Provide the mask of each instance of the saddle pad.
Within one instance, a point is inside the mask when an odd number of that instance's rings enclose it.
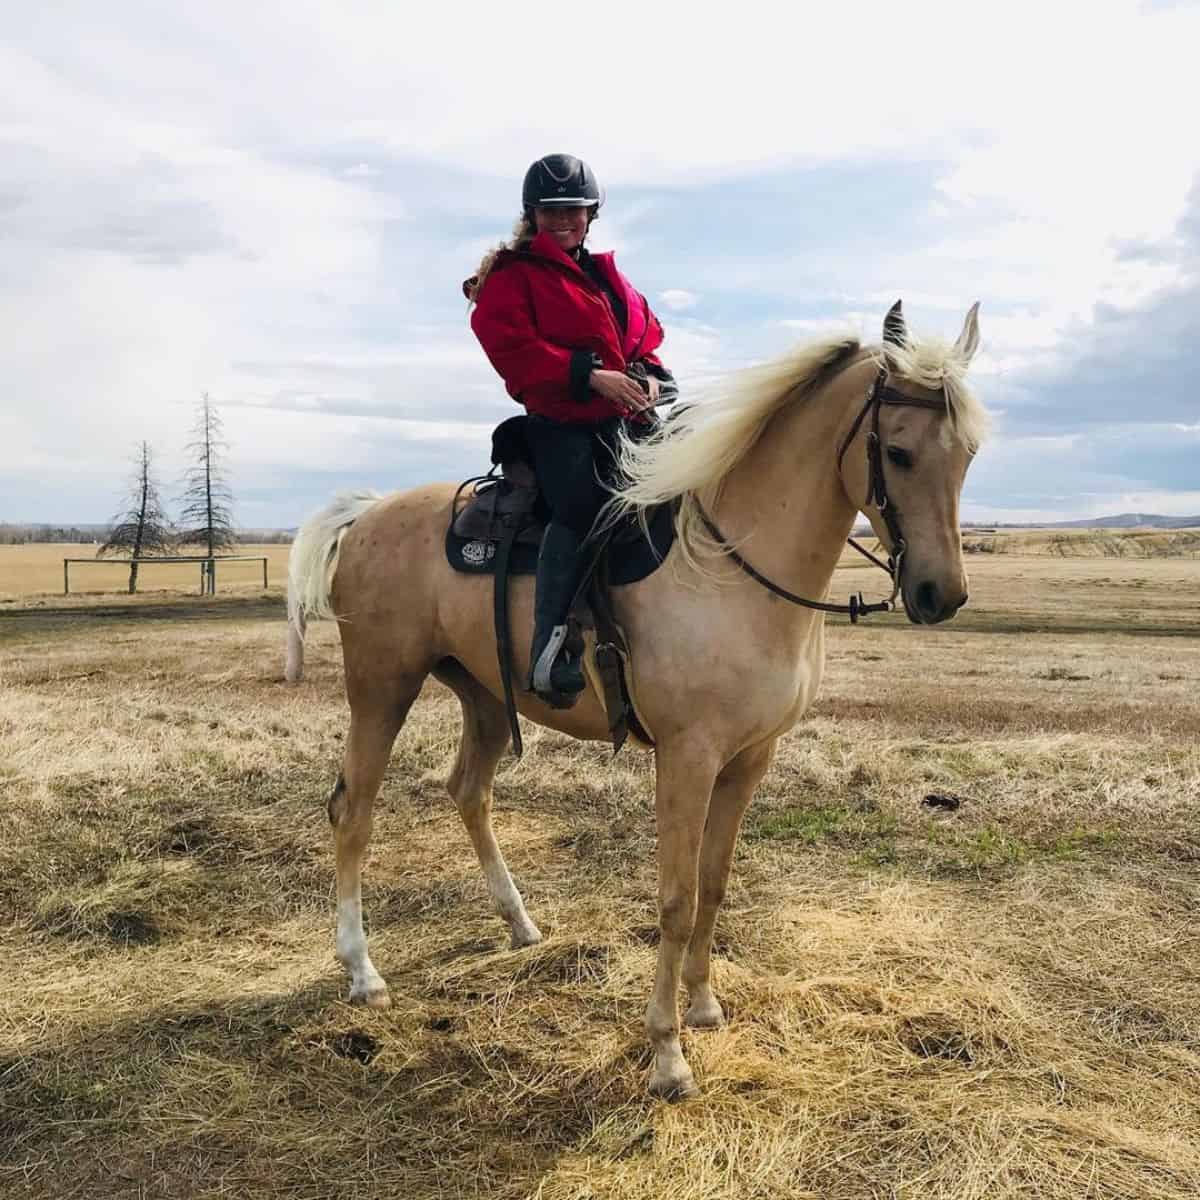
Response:
[[[665,504],[655,508],[649,515],[648,524],[651,537],[648,542],[636,521],[617,531],[608,547],[608,582],[615,587],[636,582],[652,574],[669,552],[675,537],[673,505]],[[488,575],[493,574],[498,542],[458,536],[450,523],[445,540],[445,553],[451,567],[462,573]],[[512,547],[509,569],[510,575],[527,575],[536,573],[539,546],[519,539]]]

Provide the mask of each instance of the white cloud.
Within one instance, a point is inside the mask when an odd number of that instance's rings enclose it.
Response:
[[[659,292],[658,297],[662,304],[671,311],[682,312],[695,308],[699,302],[700,297],[693,293],[683,289],[677,289],[671,288]]]
[[[691,318],[680,318],[668,323],[662,354],[679,382],[682,394],[686,397],[690,393],[707,387],[732,365],[730,347],[717,329]]]
[[[759,246],[752,219],[744,223],[746,254],[770,252],[802,288],[837,290],[837,311],[874,337],[888,277],[916,283],[905,301],[958,322],[968,300],[987,295],[979,379],[997,382],[1055,354],[1101,300],[1129,306],[1171,278],[1170,266],[1120,259],[1117,242],[1166,234],[1200,165],[1200,145],[1185,125],[1197,105],[1190,50],[1200,39],[1200,13],[1182,8],[1146,16],[1134,0],[1087,7],[1016,1],[988,24],[986,53],[964,33],[961,5],[945,0],[903,7],[888,2],[820,9],[752,2],[718,27],[693,19],[691,7],[613,1],[587,20],[589,54],[641,75],[645,87],[612,86],[594,107],[546,105],[543,72],[511,69],[528,56],[529,26],[493,5],[406,7],[364,0],[353,19],[318,0],[255,7],[224,0],[184,8],[115,0],[102,7],[72,1],[40,7],[0,48],[0,317],[6,336],[6,398],[0,402],[0,474],[42,480],[78,505],[76,519],[108,504],[95,485],[139,436],[159,442],[169,471],[201,390],[211,391],[246,437],[267,438],[297,470],[359,465],[356,437],[400,455],[417,437],[388,441],[360,421],[455,421],[472,428],[513,409],[469,333],[456,284],[511,218],[506,200],[527,162],[552,147],[584,154],[601,169],[611,196],[596,235],[643,271],[673,239],[670,212],[621,204],[622,189],[652,185],[680,197],[694,184],[785,164],[944,163],[931,208],[936,244],[895,245],[863,294],[851,295],[846,276],[857,247],[837,242],[820,262],[788,263],[787,246]],[[691,385],[758,353],[731,331],[688,320],[701,296],[662,283],[655,294],[670,313],[667,361]],[[721,262],[710,285],[704,243],[672,250],[694,254],[707,311],[736,312],[740,294],[754,290],[761,267]],[[670,46],[670,83],[628,42],[635,26],[640,47]],[[456,182],[430,198],[422,174],[432,164]],[[825,317],[798,315],[781,323],[794,333],[828,327]],[[864,196],[865,211],[887,211],[887,193]],[[438,212],[435,223],[416,220],[422,197]],[[820,224],[825,213],[800,211],[796,220]]]
[[[857,310],[847,309],[834,316],[814,318],[783,318],[776,323],[782,327],[811,338],[843,333],[865,337],[867,320],[874,319],[875,314]]]

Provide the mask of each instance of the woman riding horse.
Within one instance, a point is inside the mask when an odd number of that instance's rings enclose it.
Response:
[[[636,584],[613,589],[614,614],[638,649],[636,677],[639,712],[654,740],[659,930],[657,965],[644,1025],[655,1053],[649,1089],[675,1099],[697,1090],[681,1044],[681,1027],[712,1028],[726,1019],[710,978],[712,941],[743,815],[782,738],[817,696],[825,661],[823,605],[847,537],[861,510],[896,564],[895,577],[909,619],[924,626],[950,619],[968,596],[958,515],[963,478],[986,429],[986,413],[965,382],[980,337],[975,305],[954,344],[909,336],[898,302],[885,320],[882,346],[863,346],[852,336],[827,337],[745,373],[706,403],[684,408],[643,441],[622,440],[618,503],[640,512],[668,500],[675,504],[676,539],[663,566]],[[362,871],[377,797],[396,737],[430,674],[454,691],[463,706],[462,737],[447,783],[478,856],[491,899],[509,929],[514,950],[542,940],[505,863],[491,823],[492,781],[511,739],[495,635],[492,589],[436,554],[458,488],[445,482],[386,496],[345,493],[300,527],[289,562],[288,680],[301,679],[306,615],[337,616],[350,714],[342,771],[327,804],[337,849],[337,955],[350,977],[350,999],[378,1008],[390,1004],[388,985],[370,958],[362,911]],[[522,716],[573,738],[608,740],[610,722],[600,697],[585,691],[571,710],[555,710],[529,692],[516,697]],[[511,590],[517,622],[511,661],[527,664],[535,589],[519,578]],[[680,986],[690,998],[681,1019]],[[707,534],[705,518],[725,536]]]
[[[565,653],[568,612],[583,570],[583,544],[609,494],[606,489],[620,426],[652,428],[654,405],[675,399],[675,381],[654,353],[663,341],[662,327],[645,299],[616,267],[612,253],[590,254],[583,243],[604,199],[595,175],[587,164],[570,155],[552,153],[534,162],[526,172],[522,192],[523,211],[510,244],[486,255],[475,276],[464,283],[464,293],[476,304],[471,319],[473,330],[509,392],[529,413],[526,439],[541,492],[550,511],[538,558],[535,598],[535,628],[528,688],[554,707],[571,707],[585,686],[580,660]]]

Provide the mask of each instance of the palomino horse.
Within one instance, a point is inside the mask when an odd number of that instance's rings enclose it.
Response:
[[[664,564],[646,579],[614,591],[615,612],[631,641],[638,708],[655,740],[660,932],[656,976],[644,1023],[655,1053],[650,1092],[675,1099],[696,1089],[681,1049],[677,994],[681,978],[689,991],[686,1025],[714,1028],[724,1017],[710,984],[710,945],[743,814],[781,736],[794,726],[816,695],[824,664],[824,614],[788,603],[763,582],[822,600],[860,506],[896,562],[895,577],[910,621],[926,625],[949,619],[967,598],[957,507],[964,475],[987,422],[983,409],[965,388],[964,375],[978,342],[977,306],[971,309],[957,343],[910,339],[897,303],[885,323],[882,347],[861,347],[855,338],[826,339],[744,374],[723,397],[682,409],[649,440],[624,444],[616,506],[631,509],[679,497],[676,540]],[[345,495],[302,527],[292,551],[288,679],[301,677],[305,613],[338,617],[351,716],[343,769],[327,805],[336,843],[338,957],[350,975],[350,998],[374,1007],[390,1004],[387,986],[370,959],[362,922],[360,870],[372,824],[372,809],[397,735],[428,674],[455,690],[464,712],[461,745],[447,784],[478,854],[492,899],[518,948],[541,940],[507,868],[489,822],[493,777],[509,741],[494,635],[491,579],[454,573],[441,550],[454,486],[433,485],[390,496]],[[522,691],[517,704],[524,717],[580,739],[606,740],[609,722],[591,690],[570,710],[554,710]],[[532,626],[532,579],[513,582],[514,673],[525,677]]]

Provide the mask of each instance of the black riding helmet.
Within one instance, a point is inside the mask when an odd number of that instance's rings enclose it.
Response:
[[[525,175],[522,192],[522,202],[526,213],[531,214],[533,207],[566,206],[587,206],[597,210],[603,204],[603,193],[592,169],[582,160],[568,154],[550,154],[539,159],[530,166]]]

